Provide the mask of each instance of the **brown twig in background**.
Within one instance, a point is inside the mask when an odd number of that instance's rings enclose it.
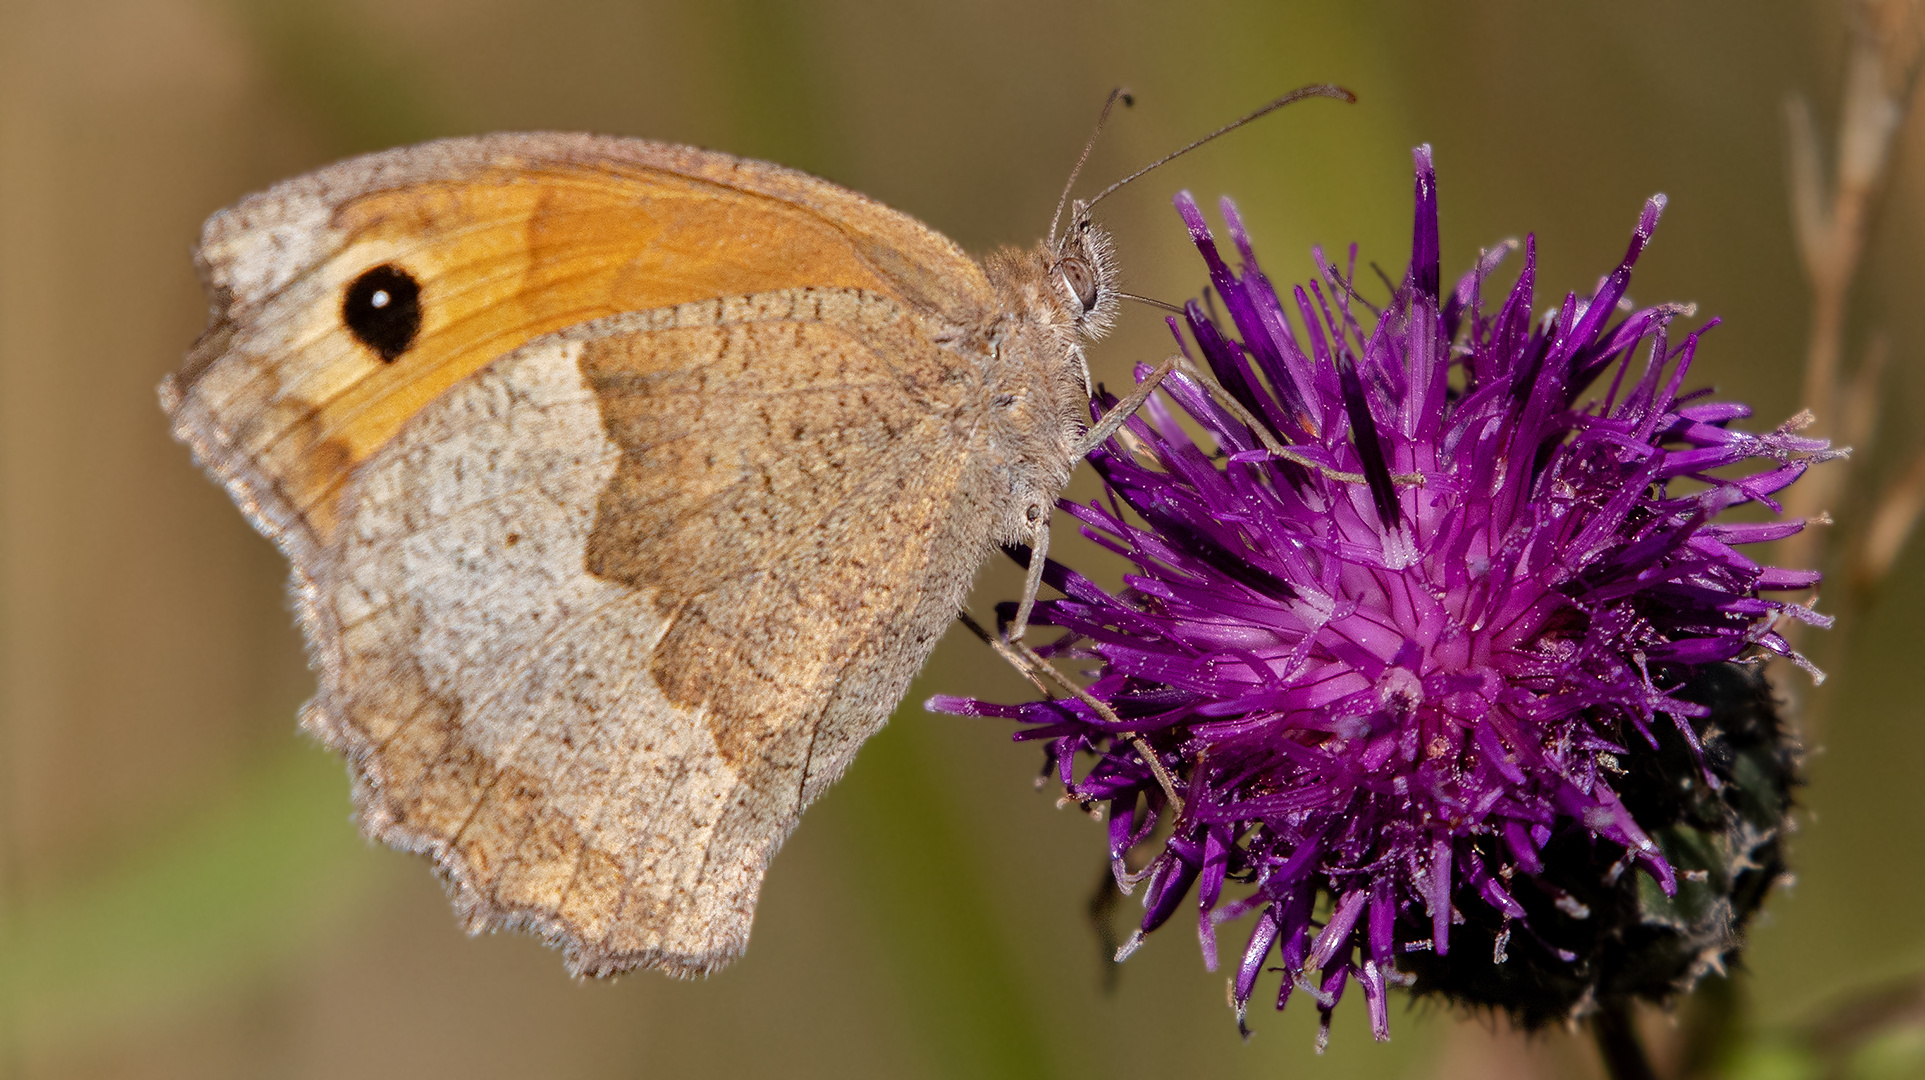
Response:
[[[1864,465],[1875,439],[1890,345],[1875,334],[1853,372],[1844,371],[1850,294],[1889,174],[1892,152],[1925,60],[1925,16],[1920,0],[1860,0],[1855,7],[1835,152],[1835,172],[1828,179],[1810,104],[1798,95],[1787,100],[1788,167],[1794,237],[1813,299],[1801,404],[1817,418],[1809,433],[1855,450]],[[1814,526],[1780,542],[1774,560],[1779,566],[1823,568],[1831,580],[1846,579],[1845,607],[1860,607],[1892,567],[1925,510],[1925,450],[1919,451],[1899,478],[1864,502],[1866,527],[1852,531],[1852,548],[1830,553],[1831,529]],[[1728,983],[1721,992],[1696,1000],[1678,1035],[1677,1075],[1688,1078],[1715,1075],[1741,1021],[1742,995]],[[1829,526],[1829,513],[1853,496],[1854,460],[1842,457],[1807,473],[1785,494],[1786,515]],[[1815,740],[1819,718],[1807,700],[1797,716],[1808,746]],[[1791,621],[1780,630],[1796,649],[1805,635],[1805,625]],[[1779,691],[1797,699],[1798,680],[1778,680]],[[1919,982],[1895,998],[1923,1001]],[[1813,1049],[1827,1049],[1823,1038],[1813,1037]]]
[[[1863,540],[1856,552],[1857,560],[1852,569],[1853,584],[1860,592],[1869,592],[1889,571],[1925,508],[1925,451],[1914,455],[1908,467],[1900,477],[1889,485],[1872,511]]]
[[[1787,102],[1789,169],[1794,235],[1813,298],[1802,403],[1819,418],[1814,433],[1866,453],[1876,435],[1877,406],[1885,361],[1885,346],[1876,342],[1849,378],[1843,370],[1850,292],[1888,175],[1892,149],[1925,59],[1925,25],[1918,0],[1865,0],[1857,6],[1837,138],[1835,172],[1828,180],[1809,103],[1796,95]],[[1917,521],[1925,492],[1925,458],[1921,458],[1892,489],[1871,498],[1873,527],[1861,533],[1859,549],[1842,559],[1857,584],[1870,584],[1887,572]],[[1846,498],[1854,472],[1848,459],[1809,472],[1786,496],[1788,515],[1818,519]],[[1780,542],[1780,566],[1826,566],[1828,530],[1812,528]],[[1802,630],[1794,625],[1786,632],[1796,646]]]

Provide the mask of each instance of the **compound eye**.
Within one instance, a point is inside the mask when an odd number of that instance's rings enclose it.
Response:
[[[1096,306],[1098,298],[1098,286],[1095,274],[1087,262],[1077,255],[1067,255],[1058,260],[1057,269],[1065,284],[1080,303],[1084,312],[1088,312]]]

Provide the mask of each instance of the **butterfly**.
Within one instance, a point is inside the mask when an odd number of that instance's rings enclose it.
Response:
[[[710,971],[743,953],[767,863],[800,817],[886,719],[962,603],[976,568],[998,544],[1030,545],[1034,599],[1053,505],[1075,464],[1148,394],[1147,386],[1093,427],[1085,347],[1112,325],[1121,296],[1110,239],[1081,201],[1041,244],[972,259],[939,233],[862,195],[780,166],[655,141],[570,134],[508,134],[444,140],[352,159],[276,185],[210,217],[195,257],[211,300],[211,324],[159,393],[176,435],[290,561],[295,608],[319,682],[301,725],[348,759],[362,830],[432,860],[468,929],[525,928],[562,949],[571,972],[599,976],[647,966],[685,977]],[[1349,97],[1332,87],[1306,87],[1245,118],[1308,95]]]

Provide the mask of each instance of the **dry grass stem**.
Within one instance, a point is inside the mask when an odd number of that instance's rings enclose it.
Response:
[[[1860,461],[1874,436],[1887,348],[1877,339],[1853,372],[1844,373],[1850,293],[1888,176],[1893,144],[1912,98],[1925,54],[1925,23],[1918,0],[1869,0],[1859,5],[1847,67],[1833,172],[1829,177],[1809,104],[1796,96],[1787,102],[1788,160],[1794,233],[1812,299],[1802,403],[1819,418],[1814,433],[1860,450]],[[1887,572],[1918,520],[1921,485],[1914,468],[1888,492],[1874,499],[1873,525],[1862,532],[1859,551],[1839,561],[1853,567],[1854,582],[1873,583]],[[1788,515],[1816,519],[1847,499],[1854,473],[1848,458],[1811,471],[1786,494]],[[1826,566],[1828,530],[1809,529],[1781,542],[1776,561],[1785,566]],[[1793,625],[1787,635],[1796,647],[1804,629]]]
[[[1914,456],[1909,466],[1898,479],[1890,484],[1873,507],[1852,571],[1853,586],[1861,592],[1869,592],[1890,570],[1912,533],[1925,506],[1925,451]]]

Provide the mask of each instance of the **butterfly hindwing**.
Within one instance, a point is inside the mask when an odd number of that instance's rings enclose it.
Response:
[[[983,548],[983,517],[955,514],[971,431],[959,418],[970,381],[961,358],[926,342],[896,303],[857,291],[794,290],[610,319],[532,343],[462,382],[420,412],[358,470],[344,491],[338,540],[312,569],[312,634],[324,672],[306,721],[358,764],[363,819],[381,839],[435,856],[476,926],[515,921],[547,931],[583,970],[649,965],[701,972],[741,951],[764,866],[801,811],[882,722],[960,601],[974,563],[951,554]]]

